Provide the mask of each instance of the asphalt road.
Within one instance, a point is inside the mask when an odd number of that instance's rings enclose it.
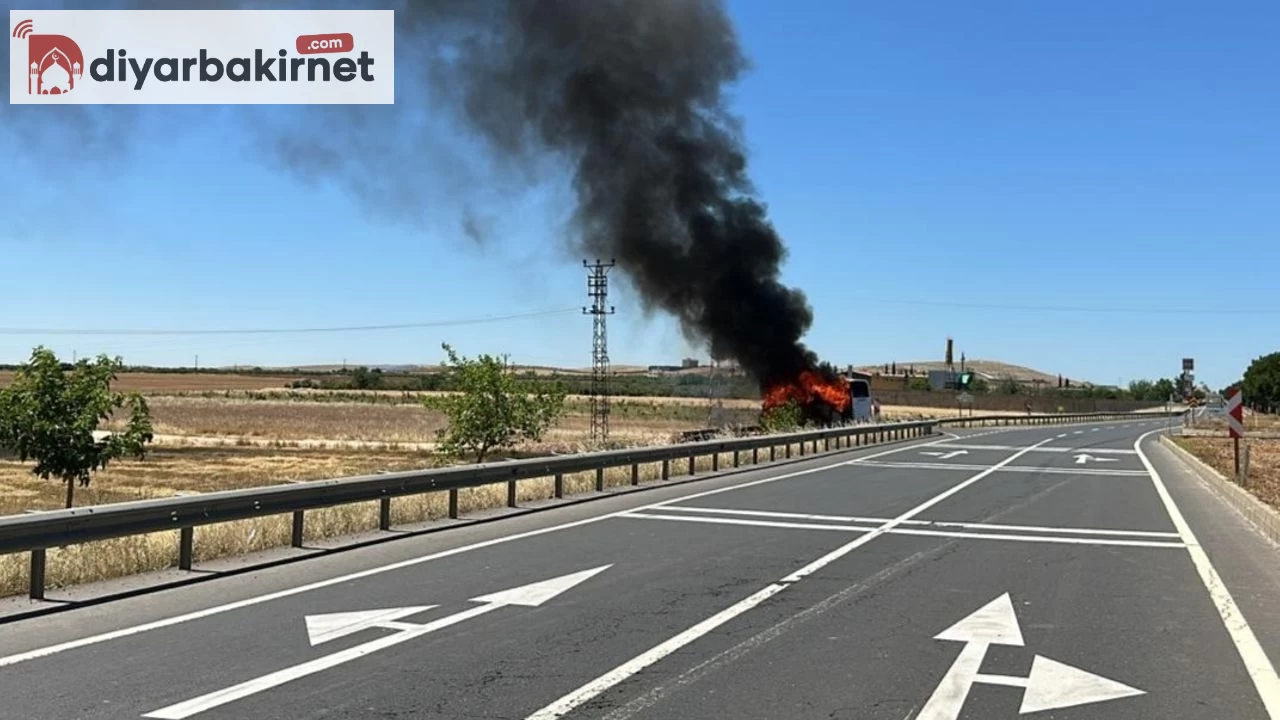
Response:
[[[1163,421],[961,432],[960,437],[841,453],[439,533],[0,626],[0,718],[508,718],[513,720],[661,718],[867,718],[943,720],[1014,717],[1280,719],[1280,682],[1270,659],[1280,648],[1280,554],[1150,436]]]

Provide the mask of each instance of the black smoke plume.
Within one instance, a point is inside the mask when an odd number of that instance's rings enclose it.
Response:
[[[726,92],[748,65],[722,2],[713,0],[439,0],[410,3],[397,43],[428,41],[432,86],[502,158],[528,158],[551,152],[571,165],[577,202],[575,221],[581,251],[592,257],[613,258],[647,305],[675,315],[689,339],[706,341],[714,357],[735,359],[764,386],[796,378],[801,370],[816,368],[816,358],[799,342],[813,320],[804,294],[780,283],[779,270],[787,250],[753,191],[738,121],[727,110]]]
[[[304,178],[330,177],[346,185],[361,202],[382,203],[404,217],[417,218],[432,201],[417,193],[425,174],[456,171],[462,185],[477,184],[475,174],[426,130],[421,116],[450,110],[490,152],[495,178],[518,183],[531,182],[549,168],[570,173],[576,202],[573,223],[575,250],[590,257],[612,258],[648,308],[676,316],[688,340],[706,342],[714,358],[735,360],[765,387],[795,379],[803,369],[817,369],[817,359],[800,341],[813,319],[804,293],[780,283],[779,272],[787,251],[751,184],[739,122],[729,111],[725,93],[748,65],[722,1],[715,0],[400,0],[357,5],[396,9],[397,106],[308,108],[304,114],[287,114],[266,139],[267,155]],[[484,223],[469,204],[458,226],[462,233],[480,242]],[[298,7],[289,3],[199,2],[200,7]],[[348,7],[352,4],[312,2],[309,7]],[[151,1],[146,6],[184,6]]]

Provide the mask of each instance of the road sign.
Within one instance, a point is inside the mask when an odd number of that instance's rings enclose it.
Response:
[[[1144,694],[1144,691],[1039,655],[1034,656],[1029,676],[1023,677],[979,673],[990,645],[1024,647],[1024,641],[1009,594],[1005,593],[937,635],[934,639],[964,643],[963,649],[915,720],[957,720],[972,686],[977,683],[1025,688],[1019,715],[1112,700]]]
[[[1226,407],[1226,413],[1229,432],[1231,437],[1237,440],[1245,436],[1245,431],[1243,421],[1243,399],[1241,391],[1237,388],[1233,388],[1227,398]]]
[[[1075,464],[1086,464],[1089,462],[1113,462],[1118,461],[1114,458],[1097,457],[1086,453],[1075,454]]]
[[[1194,358],[1182,358],[1182,368],[1183,372],[1189,372],[1194,371]]]
[[[480,605],[422,624],[401,621],[401,618],[437,607],[432,605],[305,616],[305,622],[310,643],[315,645],[371,628],[389,629],[397,632],[227,688],[148,713],[141,717],[170,720],[180,720],[346,662],[508,606],[536,607],[612,566],[604,566],[470,599]]]

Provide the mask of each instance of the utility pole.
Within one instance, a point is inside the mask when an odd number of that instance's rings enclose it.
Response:
[[[609,428],[609,412],[610,408],[609,383],[610,368],[607,346],[607,316],[616,312],[613,306],[606,307],[608,289],[607,272],[615,266],[614,259],[605,264],[598,259],[592,264],[585,259],[582,264],[588,271],[587,287],[591,306],[583,308],[583,313],[593,316],[592,379],[590,400],[591,410],[591,440],[602,442],[607,440]]]

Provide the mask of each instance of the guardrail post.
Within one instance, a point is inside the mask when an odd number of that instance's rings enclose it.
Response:
[[[193,551],[194,531],[193,527],[188,526],[180,528],[179,558],[179,570],[191,571],[193,563]]]
[[[737,450],[733,450],[733,467],[736,468],[740,466],[740,457],[739,459],[740,452]]]
[[[384,497],[380,499],[379,518],[379,528],[383,531],[389,531],[391,526],[391,497]]]
[[[449,490],[448,499],[448,515],[450,519],[458,519],[459,515],[458,490],[455,488]]]
[[[798,442],[799,448],[799,455],[802,457],[806,455],[806,445],[805,441]]]
[[[661,479],[665,481],[669,479],[670,475],[669,459],[662,460],[661,475]]]
[[[507,505],[509,508],[513,508],[517,507],[517,481],[511,479],[507,484]]]
[[[640,484],[639,477],[638,467],[638,463],[633,463],[631,466],[631,484],[635,486]]]
[[[33,600],[43,600],[45,596],[46,572],[46,549],[41,549],[31,550],[30,565],[29,598]]]
[[[712,454],[712,471],[715,472],[719,470],[719,452],[717,452]]]
[[[862,442],[862,432],[855,432],[852,437],[852,446],[857,447],[861,446]]]
[[[595,486],[596,492],[604,492],[604,467],[602,466],[596,468],[595,479]]]
[[[564,490],[563,473],[556,473],[554,477],[554,497],[557,499],[561,499],[564,495]]]
[[[292,530],[291,545],[300,549],[303,545],[304,518],[305,514],[304,511],[294,511],[292,521]]]
[[[758,447],[752,447],[752,464],[756,466],[759,462]]]
[[[785,458],[789,460],[792,456],[791,445],[788,441],[785,446]]]
[[[771,445],[769,448],[769,458],[770,462],[776,461],[776,446]]]

